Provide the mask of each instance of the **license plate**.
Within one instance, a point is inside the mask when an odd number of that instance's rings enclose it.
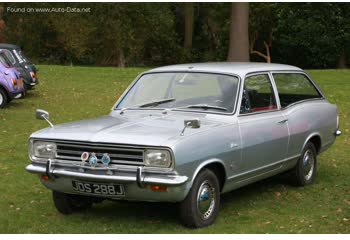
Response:
[[[72,186],[74,191],[83,193],[87,193],[96,195],[113,196],[123,196],[125,195],[124,186],[120,184],[97,183],[93,183],[76,181],[72,181]]]
[[[18,81],[19,86],[23,87],[21,86],[23,86],[23,81],[24,80],[20,79]]]

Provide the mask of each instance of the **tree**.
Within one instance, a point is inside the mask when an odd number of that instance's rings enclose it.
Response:
[[[346,46],[349,41],[350,33],[349,4],[345,3],[338,3],[331,2],[327,3],[279,3],[277,9],[277,17],[274,45],[278,49],[276,57],[281,62],[296,65],[305,68],[332,68],[336,67],[340,60],[347,57],[343,55],[348,51]]]
[[[264,2],[260,3],[255,3],[250,5],[250,21],[249,25],[250,45],[250,54],[256,55],[262,58],[264,58],[267,63],[271,63],[271,50],[273,38],[273,34],[275,30],[275,11],[274,11],[276,3],[269,3]]]
[[[192,47],[192,43],[194,24],[194,3],[190,2],[185,2],[184,5],[184,22],[185,26],[184,37],[184,48],[188,49],[189,51]]]
[[[249,34],[248,30],[249,26],[248,27],[249,21],[249,2],[233,2],[231,8],[231,20],[230,31],[229,46],[229,50],[228,54],[227,61],[236,61],[249,62]]]

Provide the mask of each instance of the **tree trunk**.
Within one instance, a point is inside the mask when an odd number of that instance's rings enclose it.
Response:
[[[337,68],[342,69],[343,69],[347,68],[346,55],[345,51],[343,51],[340,56],[338,60]]]
[[[238,62],[238,61],[245,62],[249,62],[249,35],[248,31],[249,19],[249,2],[233,2],[231,8],[231,19],[230,30],[229,49],[227,61],[231,61]]]
[[[184,40],[184,48],[189,49],[193,48],[192,47],[192,43],[194,24],[194,3],[189,2],[185,2],[184,5],[184,21],[185,25]]]

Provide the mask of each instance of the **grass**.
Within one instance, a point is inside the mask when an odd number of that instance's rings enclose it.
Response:
[[[193,230],[183,227],[178,220],[176,205],[156,203],[106,202],[94,206],[91,210],[67,216],[60,215],[54,207],[51,197],[51,192],[43,187],[36,176],[28,173],[24,169],[29,162],[27,154],[27,139],[31,133],[47,126],[47,122],[35,120],[34,110],[40,108],[50,111],[52,123],[58,123],[100,116],[108,113],[118,97],[138,73],[146,70],[141,68],[127,68],[123,69],[111,68],[47,66],[40,66],[39,75],[41,82],[37,89],[28,93],[27,98],[11,102],[6,109],[0,109],[0,233],[350,233],[350,143],[349,139],[350,117],[350,71],[342,70],[314,70],[309,72],[324,92],[330,102],[337,104],[340,112],[340,121],[343,134],[330,149],[320,155],[318,174],[315,184],[304,188],[297,188],[289,186],[283,177],[274,177],[237,190],[222,196],[222,203],[219,216],[215,224],[205,229]]]

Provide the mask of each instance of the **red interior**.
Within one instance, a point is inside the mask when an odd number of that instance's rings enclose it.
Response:
[[[270,106],[263,107],[259,107],[253,108],[251,110],[252,112],[263,111],[264,111],[276,109],[278,108],[274,105],[270,105]]]

